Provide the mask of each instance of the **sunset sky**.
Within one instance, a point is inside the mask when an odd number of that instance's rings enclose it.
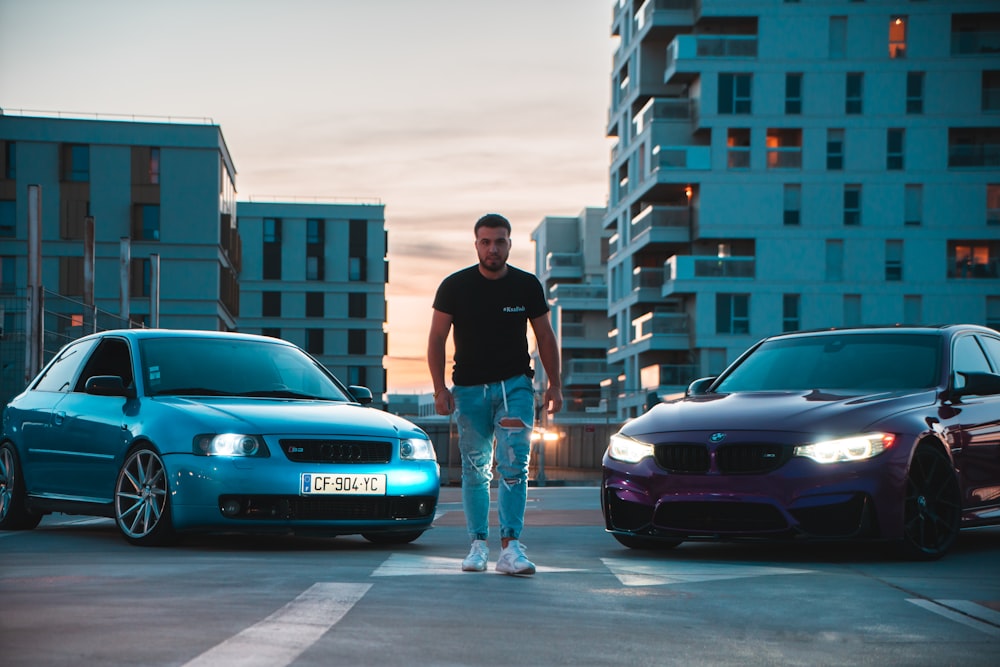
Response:
[[[505,213],[514,226],[511,264],[534,270],[530,233],[546,215],[577,215],[584,207],[606,205],[610,140],[605,136],[613,39],[610,35],[613,0],[173,0],[165,3],[142,0],[0,0],[0,107],[24,110],[209,118],[220,126],[235,163],[238,200],[303,197],[379,200],[385,205],[390,264],[387,367],[390,393],[430,390],[424,351],[434,289],[443,276],[476,261],[471,226],[483,212]]]

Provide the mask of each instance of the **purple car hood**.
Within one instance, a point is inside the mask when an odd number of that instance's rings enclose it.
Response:
[[[204,422],[207,432],[229,428],[257,434],[326,434],[331,435],[344,434],[379,437],[408,437],[422,433],[419,429],[406,420],[389,413],[356,404],[317,400],[293,400],[217,397],[182,397],[170,396],[155,399],[164,407],[182,410],[189,417],[195,416]]]
[[[893,392],[864,395],[848,395],[813,390],[788,392],[751,392],[727,394],[711,394],[684,398],[656,405],[648,412],[622,427],[622,434],[633,436],[657,433],[685,431],[778,431],[802,433],[844,433],[859,432],[876,427],[878,423],[895,414],[934,404],[937,398],[936,390],[903,393]]]

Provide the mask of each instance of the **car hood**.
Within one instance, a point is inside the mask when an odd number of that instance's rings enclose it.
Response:
[[[393,414],[357,404],[332,401],[218,397],[187,397],[165,396],[154,399],[165,408],[178,410],[188,417],[201,421],[207,431],[231,430],[263,435],[272,434],[292,435],[299,434],[349,434],[357,436],[388,437],[410,437],[424,433],[410,422]]]
[[[935,390],[902,393],[896,392],[858,396],[812,390],[791,392],[750,392],[687,397],[655,406],[648,412],[625,425],[621,433],[635,437],[656,433],[684,431],[757,431],[844,434],[863,432],[875,428],[888,417],[910,410],[935,404],[937,395]]]

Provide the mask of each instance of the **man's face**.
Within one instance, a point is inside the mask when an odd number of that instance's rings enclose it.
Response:
[[[480,265],[488,271],[495,272],[502,270],[506,264],[509,255],[511,242],[506,229],[502,227],[493,228],[487,227],[481,227],[478,231],[476,237],[476,247]]]

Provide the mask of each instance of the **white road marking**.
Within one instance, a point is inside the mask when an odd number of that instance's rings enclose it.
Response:
[[[313,585],[294,600],[265,619],[251,626],[186,663],[185,667],[216,667],[220,665],[244,667],[285,667],[313,644],[348,612],[368,591],[372,584],[328,583],[319,582]]]
[[[942,600],[908,599],[908,601],[920,607],[954,621],[961,623],[994,637],[1000,637],[1000,613],[988,608],[966,600]]]
[[[741,578],[776,575],[804,574],[812,571],[799,569],[720,563],[704,563],[649,561],[638,561],[631,559],[602,558],[601,560],[624,586],[649,586],[704,582]]]
[[[379,566],[370,576],[375,577],[384,577],[426,575],[456,575],[473,576],[478,573],[463,572],[461,568],[461,558],[450,558],[394,553]],[[537,565],[536,569],[537,573],[579,572],[584,570],[568,568],[560,568]],[[495,562],[488,564],[487,572],[494,572]]]

